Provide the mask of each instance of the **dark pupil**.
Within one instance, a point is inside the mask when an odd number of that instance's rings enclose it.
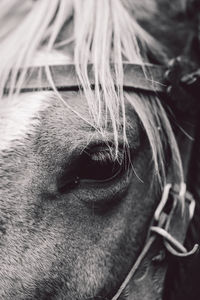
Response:
[[[96,180],[103,181],[111,179],[117,175],[120,171],[122,168],[122,164],[118,160],[114,160],[110,153],[107,151],[103,151],[105,152],[100,152],[96,154],[89,154],[85,153],[81,160],[80,166],[77,174],[80,179],[91,180]]]

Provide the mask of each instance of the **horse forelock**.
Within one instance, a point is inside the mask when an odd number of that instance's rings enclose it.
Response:
[[[21,67],[26,67],[34,64],[36,53],[43,48],[44,57],[48,57],[43,64],[53,63],[58,58],[60,54],[54,52],[59,37],[71,18],[73,19],[73,34],[66,37],[67,42],[67,46],[60,49],[66,55],[66,48],[73,47],[73,58],[70,54],[70,50],[67,54],[68,58],[67,61],[75,62],[77,73],[85,95],[91,115],[93,118],[96,129],[102,132],[106,125],[107,120],[111,119],[115,139],[116,149],[118,145],[118,134],[121,123],[120,119],[122,114],[123,119],[124,135],[124,142],[127,143],[126,132],[125,97],[123,91],[123,75],[122,62],[125,60],[134,63],[144,64],[148,59],[148,50],[156,57],[162,57],[159,53],[163,53],[163,61],[165,60],[165,54],[160,44],[140,26],[135,16],[129,12],[130,5],[137,15],[138,6],[133,3],[126,6],[124,2],[119,0],[86,1],[74,0],[59,0],[50,2],[46,0],[35,2],[29,12],[22,17],[19,25],[6,36],[1,41],[2,46],[0,51],[1,57],[5,58],[0,70],[0,77],[1,95],[3,94],[3,90],[11,70],[13,83],[16,83],[16,71]],[[155,136],[160,136],[157,121],[153,118],[157,104],[155,103],[154,108],[147,111],[148,117],[152,121],[145,125],[143,121],[152,149],[157,174],[159,174],[159,164],[164,165],[164,149],[162,149],[162,142],[157,143]],[[92,91],[89,82],[87,70],[87,64],[92,61],[94,68],[95,84],[96,82],[95,91]],[[142,104],[137,107],[137,112],[140,118],[144,113],[144,105]],[[110,67],[110,61],[115,62],[115,78],[112,77]],[[170,137],[171,135],[170,126],[165,123],[164,127]],[[160,118],[160,123],[165,117],[165,113],[163,109]],[[132,102],[133,108],[136,108],[137,100]],[[15,48],[11,46],[17,39],[17,44]],[[172,149],[177,149],[174,139]],[[153,2],[152,9],[155,10],[157,5]],[[105,119],[105,111],[110,117]],[[34,107],[28,111],[37,111]],[[31,120],[28,117],[26,125]],[[5,6],[5,15],[7,12],[7,7]],[[61,55],[61,60],[66,58]],[[0,24],[4,21],[0,18]],[[26,32],[29,27],[29,33]],[[38,58],[39,63],[42,60]]]

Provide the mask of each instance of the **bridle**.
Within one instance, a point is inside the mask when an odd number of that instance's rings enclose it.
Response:
[[[167,269],[167,261],[166,257],[170,254],[180,260],[184,260],[186,258],[193,258],[199,250],[199,246],[196,243],[193,248],[189,251],[183,246],[189,224],[193,216],[195,207],[195,201],[190,193],[186,192],[186,186],[183,182],[179,187],[171,184],[166,184],[159,204],[154,214],[152,224],[150,227],[147,239],[144,247],[142,251],[112,300],[125,299],[135,300],[146,299],[162,299],[164,282]],[[185,205],[184,210],[181,204],[182,201],[185,201]]]
[[[189,224],[193,217],[195,206],[195,201],[191,194],[187,191],[185,182],[179,185],[169,182],[164,188],[160,202],[154,214],[144,247],[142,251],[116,293],[111,300],[130,300],[161,299],[163,291],[164,281],[167,269],[167,261],[166,257],[170,255],[181,260],[190,257],[194,257],[200,248],[197,244],[189,251],[183,246]],[[158,65],[147,64],[143,65],[123,63],[124,75],[124,81],[123,86],[125,90],[145,91],[158,94],[165,92],[167,86],[162,76],[168,68]],[[74,64],[47,66],[55,86],[58,91],[67,91],[78,90],[80,86],[76,73],[76,67]],[[20,92],[28,92],[52,90],[53,88],[46,73],[46,66],[38,67],[32,67],[29,68],[24,82],[20,88]],[[91,86],[95,84],[92,65],[91,63],[88,67],[89,78]],[[4,93],[8,93],[11,88],[9,80]],[[114,64],[112,68],[114,73]],[[145,289],[148,285],[148,291]]]
[[[48,90],[52,90],[52,86],[47,75],[47,67],[55,86],[58,91],[62,91],[79,90],[81,87],[77,76],[75,64],[56,64],[58,65],[29,67],[26,73],[26,78],[20,87],[20,93],[26,92],[30,92]],[[150,64],[146,64],[142,65],[138,64],[124,63],[123,66],[124,79],[123,88],[126,89],[132,89],[155,92],[159,93],[165,91],[166,85],[163,81],[163,74],[167,69],[163,66]],[[88,63],[88,70],[87,70],[90,83],[91,87],[95,85],[93,70],[93,65]],[[7,92],[12,88],[9,80],[4,90]],[[114,72],[114,64],[111,64],[111,72],[115,73]],[[20,71],[18,75],[20,77]]]

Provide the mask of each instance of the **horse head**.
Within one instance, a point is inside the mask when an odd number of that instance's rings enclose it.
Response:
[[[59,0],[52,1],[44,0],[22,2],[16,0],[9,3],[5,1],[0,4],[1,18],[0,36],[1,50],[0,86],[1,90],[0,113],[0,234],[0,299],[78,299],[111,299],[142,250],[149,231],[155,209],[159,203],[164,185],[170,181],[179,184],[184,181],[183,169],[178,144],[168,116],[169,110],[162,93],[156,91],[155,84],[164,89],[149,72],[150,64],[159,64],[165,67],[169,59],[180,54],[194,28],[185,14],[185,1],[143,1],[103,0],[99,1]],[[123,88],[129,62],[139,67],[131,87]],[[62,77],[62,85],[55,84],[57,76]],[[59,72],[52,73],[56,64]],[[90,78],[89,64],[92,74]]]

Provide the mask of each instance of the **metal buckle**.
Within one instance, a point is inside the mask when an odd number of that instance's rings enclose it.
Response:
[[[176,239],[168,232],[164,229],[160,227],[156,226],[152,226],[151,229],[152,232],[156,233],[160,236],[162,236],[167,244],[168,246],[168,244],[175,249],[181,253],[187,253],[187,249]]]
[[[177,194],[177,196],[190,203],[189,206],[190,221],[193,217],[195,208],[195,201],[192,195],[192,194],[187,191],[186,190],[186,185],[183,181],[181,184],[180,182],[180,188],[179,190],[177,189],[178,185],[174,186],[170,183],[166,184],[162,195],[161,200],[154,214],[154,220],[157,222],[159,222],[161,214],[162,214],[163,210],[166,205],[169,198],[170,192],[172,192],[172,194]]]
[[[195,200],[192,195],[192,194],[187,191],[185,196],[185,200],[189,202],[190,204],[189,203],[189,208],[190,220],[193,218],[196,204]]]
[[[193,249],[188,252],[186,248],[164,228],[168,221],[170,216],[171,210],[168,212],[164,211],[169,199],[170,194],[173,198],[172,209],[177,205],[178,201],[183,201],[183,210],[184,208],[184,201],[187,201],[189,205],[189,222],[193,218],[195,207],[195,201],[193,197],[190,193],[186,191],[186,185],[183,181],[180,185],[173,185],[169,183],[165,185],[161,200],[154,214],[154,219],[155,225],[151,226],[150,231],[155,233],[163,237],[165,246],[171,254],[178,256],[188,256],[195,253],[198,249],[198,245],[195,245]]]
[[[159,221],[161,214],[162,213],[165,206],[168,200],[169,194],[172,187],[172,185],[173,184],[169,183],[165,185],[164,190],[162,195],[161,200],[154,214],[154,219],[156,222],[160,222]]]

